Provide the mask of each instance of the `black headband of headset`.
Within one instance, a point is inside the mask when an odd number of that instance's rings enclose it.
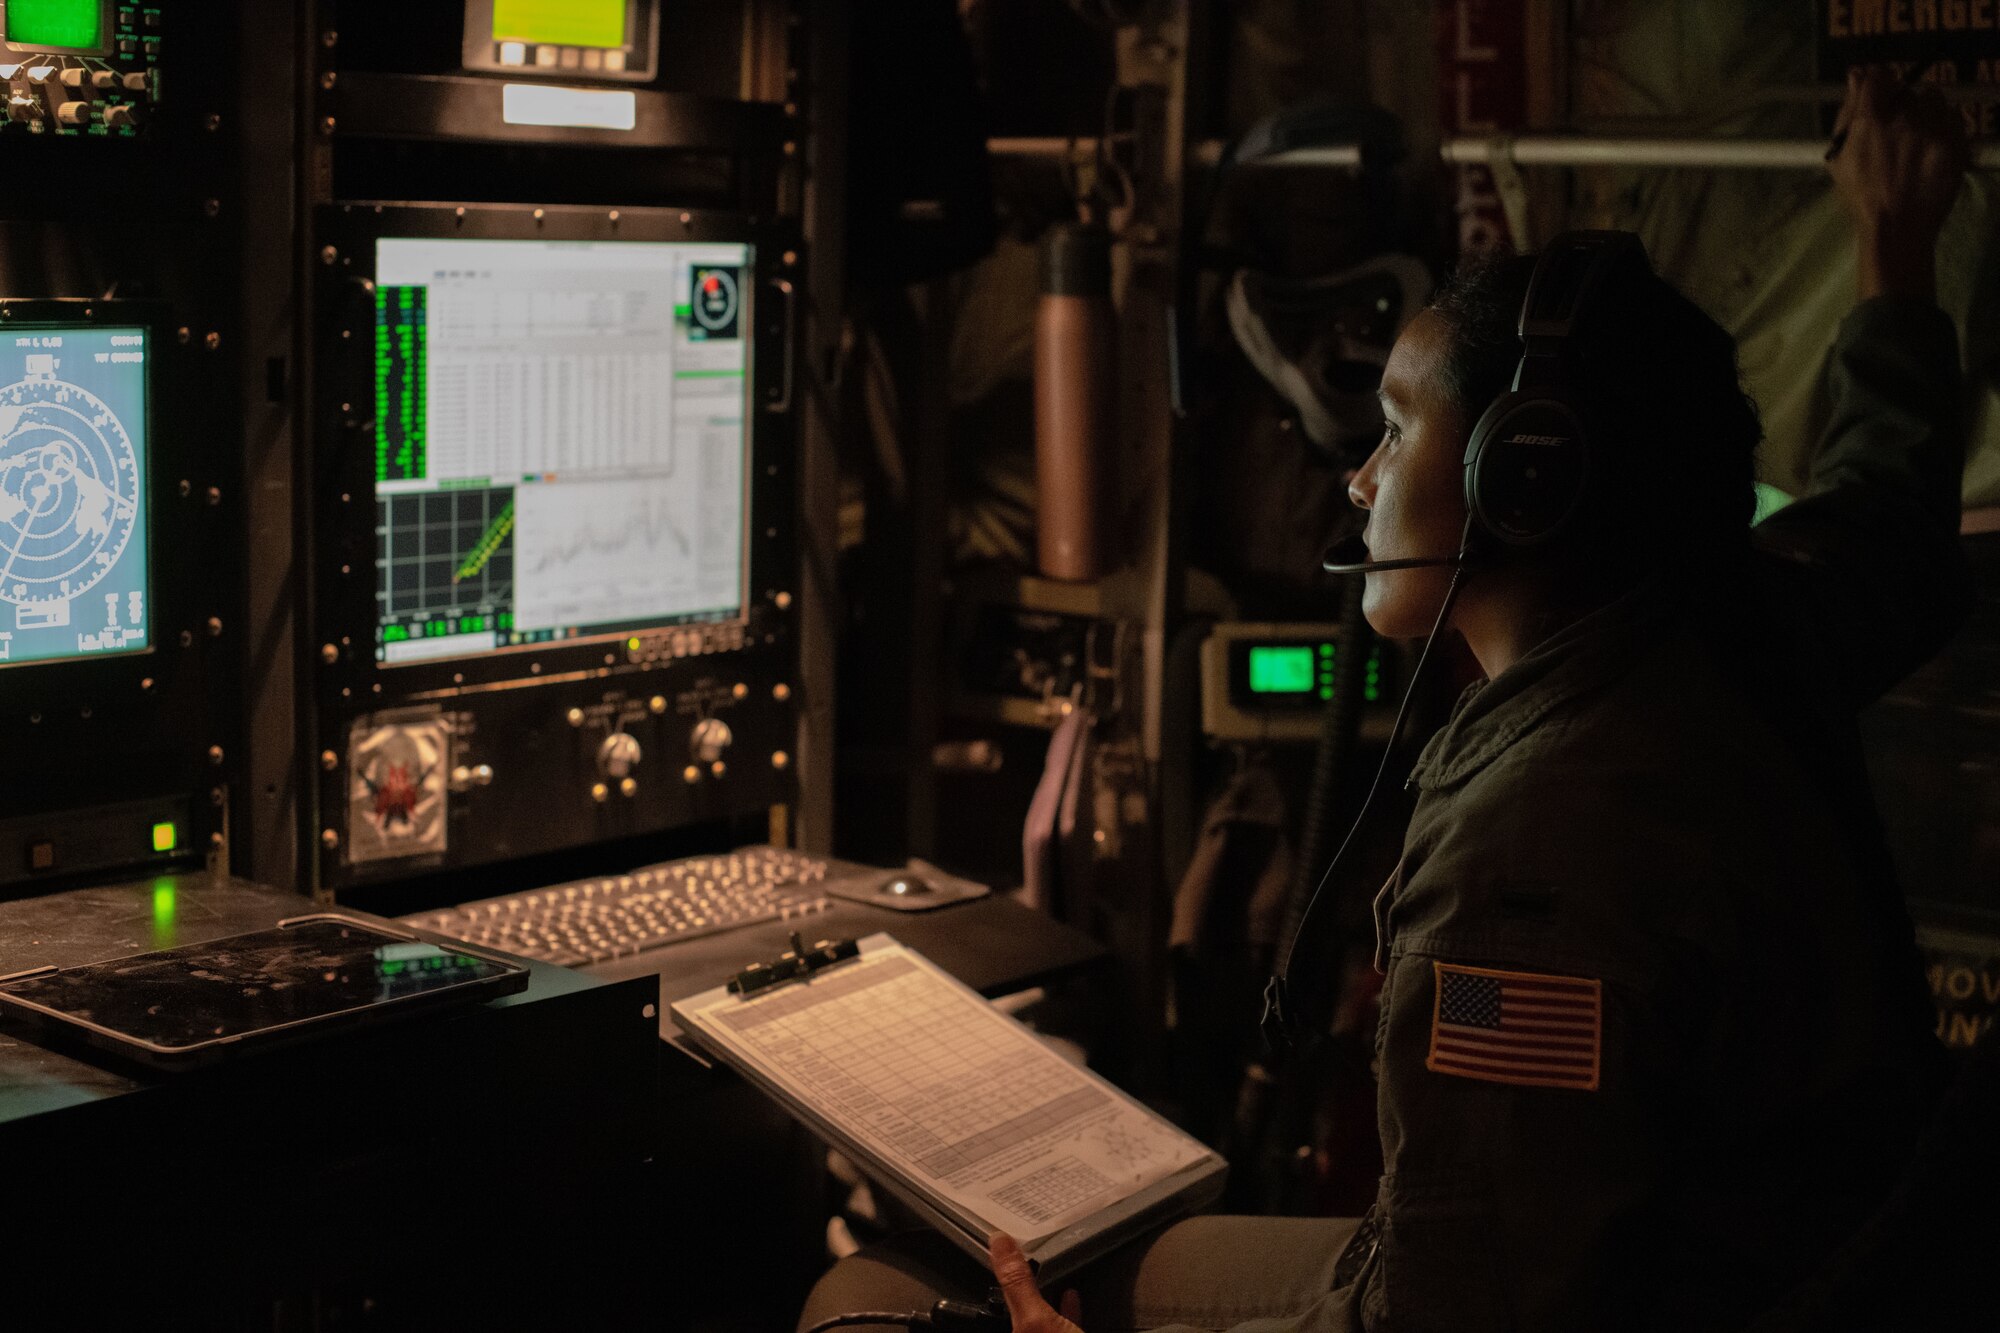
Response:
[[[1515,391],[1556,388],[1563,385],[1563,359],[1581,313],[1591,308],[1594,293],[1612,271],[1631,261],[1651,271],[1639,237],[1624,231],[1571,231],[1555,237],[1538,257],[1523,303],[1516,331],[1523,344],[1523,357],[1513,385]]]

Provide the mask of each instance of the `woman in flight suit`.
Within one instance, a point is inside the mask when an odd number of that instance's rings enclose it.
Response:
[[[1885,75],[1851,81],[1834,185],[1854,216],[1861,298],[1836,338],[1832,415],[1806,497],[1750,527],[1756,415],[1739,390],[1733,341],[1642,259],[1607,273],[1569,341],[1568,395],[1593,426],[1586,503],[1556,541],[1531,552],[1473,536],[1463,570],[1440,564],[1367,575],[1365,612],[1386,637],[1420,637],[1448,607],[1485,678],[1429,742],[1412,772],[1419,798],[1396,874],[1377,902],[1379,1122],[1387,1174],[1360,1224],[1296,1219],[1191,1219],[1084,1279],[1081,1322],[1094,1332],[1166,1325],[1411,1333],[1419,1330],[1743,1329],[1812,1275],[1881,1205],[1929,1112],[1942,1076],[1907,920],[1863,781],[1854,712],[1942,645],[1966,604],[1957,532],[1963,453],[1955,334],[1935,303],[1934,244],[1966,164],[1958,116],[1934,98],[1907,93]],[[1385,436],[1349,490],[1373,561],[1437,559],[1470,532],[1462,463],[1474,421],[1509,385],[1523,348],[1515,334],[1531,259],[1475,269],[1410,324],[1384,369]],[[1047,1306],[1024,1259],[1004,1236],[992,1255],[1018,1333],[1074,1333],[1077,1325]],[[808,1313],[893,1304],[870,1260],[835,1268]],[[870,1261],[878,1284],[864,1301],[852,1285]]]

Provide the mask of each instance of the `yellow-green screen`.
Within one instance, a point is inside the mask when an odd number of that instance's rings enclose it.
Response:
[[[585,47],[616,48],[624,45],[626,0],[493,0],[493,39]]]
[[[7,6],[7,40],[22,45],[95,50],[103,45],[102,10],[99,0],[15,0]]]

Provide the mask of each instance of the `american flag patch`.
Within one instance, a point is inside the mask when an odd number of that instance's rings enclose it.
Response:
[[[1501,1083],[1594,1090],[1598,1087],[1602,1028],[1602,989],[1600,980],[1496,970],[1434,962],[1435,1001],[1427,1068],[1436,1072]]]

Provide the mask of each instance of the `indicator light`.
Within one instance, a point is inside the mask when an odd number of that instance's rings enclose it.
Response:
[[[169,853],[175,850],[178,844],[178,833],[176,824],[171,821],[154,823],[151,833],[153,851],[160,853]]]

